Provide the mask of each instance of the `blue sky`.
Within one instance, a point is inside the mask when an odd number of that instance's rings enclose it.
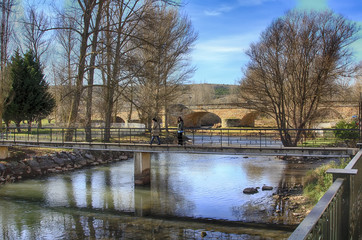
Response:
[[[329,9],[346,17],[346,18],[356,22],[362,27],[362,0],[184,0],[183,12],[188,15],[192,22],[195,30],[198,32],[199,36],[191,56],[192,63],[197,69],[190,81],[192,83],[237,84],[242,76],[242,70],[246,65],[249,58],[244,54],[252,42],[257,42],[261,32],[265,30],[273,20],[283,15],[289,10],[297,8],[300,9],[313,9],[320,10]],[[362,61],[362,40],[360,40],[353,45],[356,61]]]

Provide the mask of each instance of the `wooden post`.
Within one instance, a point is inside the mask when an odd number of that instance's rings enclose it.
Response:
[[[0,146],[0,159],[5,159],[7,158],[9,153],[8,152],[8,146]]]
[[[135,185],[150,185],[150,178],[151,158],[151,153],[147,152],[135,152],[134,155],[134,181]]]

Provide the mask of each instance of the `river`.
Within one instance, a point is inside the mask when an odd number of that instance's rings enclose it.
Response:
[[[12,184],[7,184],[0,187],[0,239],[7,239],[286,239],[290,234],[291,229],[273,227],[283,223],[288,223],[288,213],[284,212],[283,204],[275,200],[273,194],[279,186],[301,184],[306,169],[293,170],[287,162],[274,157],[238,156],[195,154],[174,154],[162,153],[151,155],[151,187],[135,187],[133,177],[133,159],[102,166],[85,169],[59,175],[52,175],[41,179],[27,180]],[[247,195],[242,192],[245,187],[260,187],[264,185],[273,186],[273,191],[260,191],[255,195]],[[283,214],[282,223],[278,217]]]

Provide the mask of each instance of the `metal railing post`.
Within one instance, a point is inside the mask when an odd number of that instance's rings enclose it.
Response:
[[[77,142],[77,128],[75,128],[74,131],[74,136],[75,140],[73,141]]]
[[[195,145],[195,132],[196,131],[192,130],[193,138],[193,145]]]
[[[261,137],[262,133],[261,135],[261,130],[259,130],[259,144],[261,149],[262,147],[262,135]]]
[[[130,137],[130,143],[132,143],[132,128],[129,128],[130,134],[129,133]]]
[[[201,134],[201,143],[203,147],[203,139],[204,137],[202,131]],[[211,139],[210,138],[210,140],[211,140]]]
[[[351,217],[350,211],[354,211],[354,209],[351,209],[352,204],[353,205],[351,197],[351,185],[353,181],[352,179],[356,174],[357,176],[358,170],[356,169],[328,169],[327,172],[333,175],[333,182],[337,180],[336,179],[340,178],[344,179],[343,186],[344,184],[344,190],[342,194],[343,204],[343,208],[345,208],[345,211],[342,211],[341,216],[342,217],[341,222],[342,223],[341,230],[341,234],[343,235],[343,239],[351,239],[350,232],[351,220],[350,215]]]
[[[221,149],[223,146],[223,136],[222,129],[220,129],[221,137]]]

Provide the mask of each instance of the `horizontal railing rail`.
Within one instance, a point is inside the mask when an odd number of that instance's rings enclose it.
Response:
[[[64,142],[68,141],[77,142],[102,142],[125,143],[149,143],[152,134],[150,129],[146,128],[93,128],[89,129],[83,128],[45,128],[35,128],[31,129],[25,128],[8,128],[0,130],[0,141],[3,140],[41,142],[47,141],[52,142]],[[255,146],[266,147],[270,146],[275,147],[283,145],[280,139],[279,129],[267,128],[230,128],[226,129],[222,128],[187,128],[184,130],[185,144],[208,146]],[[302,132],[300,140],[298,144],[299,147],[313,147],[334,146],[349,141],[356,141],[356,136],[360,131],[357,129],[287,129],[292,138],[298,131]],[[167,129],[162,129],[160,137],[163,144],[173,144],[177,142],[177,128],[169,128]],[[335,131],[343,131],[350,134],[351,139],[340,139],[335,136]],[[71,134],[71,140],[69,140],[69,134]]]

